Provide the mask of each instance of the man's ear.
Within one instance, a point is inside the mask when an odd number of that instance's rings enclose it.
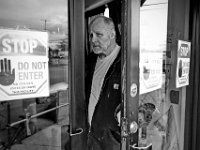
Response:
[[[114,39],[116,36],[116,34],[114,30],[112,30],[110,36],[111,39]]]

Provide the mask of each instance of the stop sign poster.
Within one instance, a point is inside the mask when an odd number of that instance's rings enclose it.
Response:
[[[5,29],[0,29],[0,101],[27,98],[49,96],[49,81],[48,60],[48,33],[45,32],[27,31],[11,30]]]
[[[190,59],[191,47],[191,43],[186,41],[179,40],[178,43],[177,59],[176,76],[176,88],[182,87],[188,85],[189,83],[189,75]]]

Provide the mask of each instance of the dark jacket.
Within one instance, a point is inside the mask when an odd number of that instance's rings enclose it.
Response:
[[[91,124],[91,131],[97,139],[101,139],[103,136],[105,130],[109,130],[115,134],[117,133],[120,134],[120,128],[118,124],[117,120],[114,114],[115,114],[116,109],[121,103],[121,58],[120,51],[117,57],[112,64],[106,74],[104,80],[101,90],[98,102],[95,108]],[[86,94],[87,108],[89,107],[88,106],[93,76],[97,59],[97,55],[96,55],[92,53],[87,59],[88,64],[87,62],[86,70],[87,68],[86,75]],[[121,137],[116,137],[119,138]]]

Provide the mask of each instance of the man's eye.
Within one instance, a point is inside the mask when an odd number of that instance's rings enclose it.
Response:
[[[88,36],[92,39],[93,38],[93,34],[91,34]]]
[[[99,37],[103,36],[103,34],[99,33],[97,33],[98,38]]]

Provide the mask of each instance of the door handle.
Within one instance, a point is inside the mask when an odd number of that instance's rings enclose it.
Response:
[[[75,130],[75,132],[70,133],[70,136],[74,136],[79,135],[83,133],[83,129],[81,128],[79,128]]]
[[[149,144],[149,145],[141,147],[138,147],[137,144],[130,145],[131,149],[130,147],[130,150],[152,150],[152,143]]]

